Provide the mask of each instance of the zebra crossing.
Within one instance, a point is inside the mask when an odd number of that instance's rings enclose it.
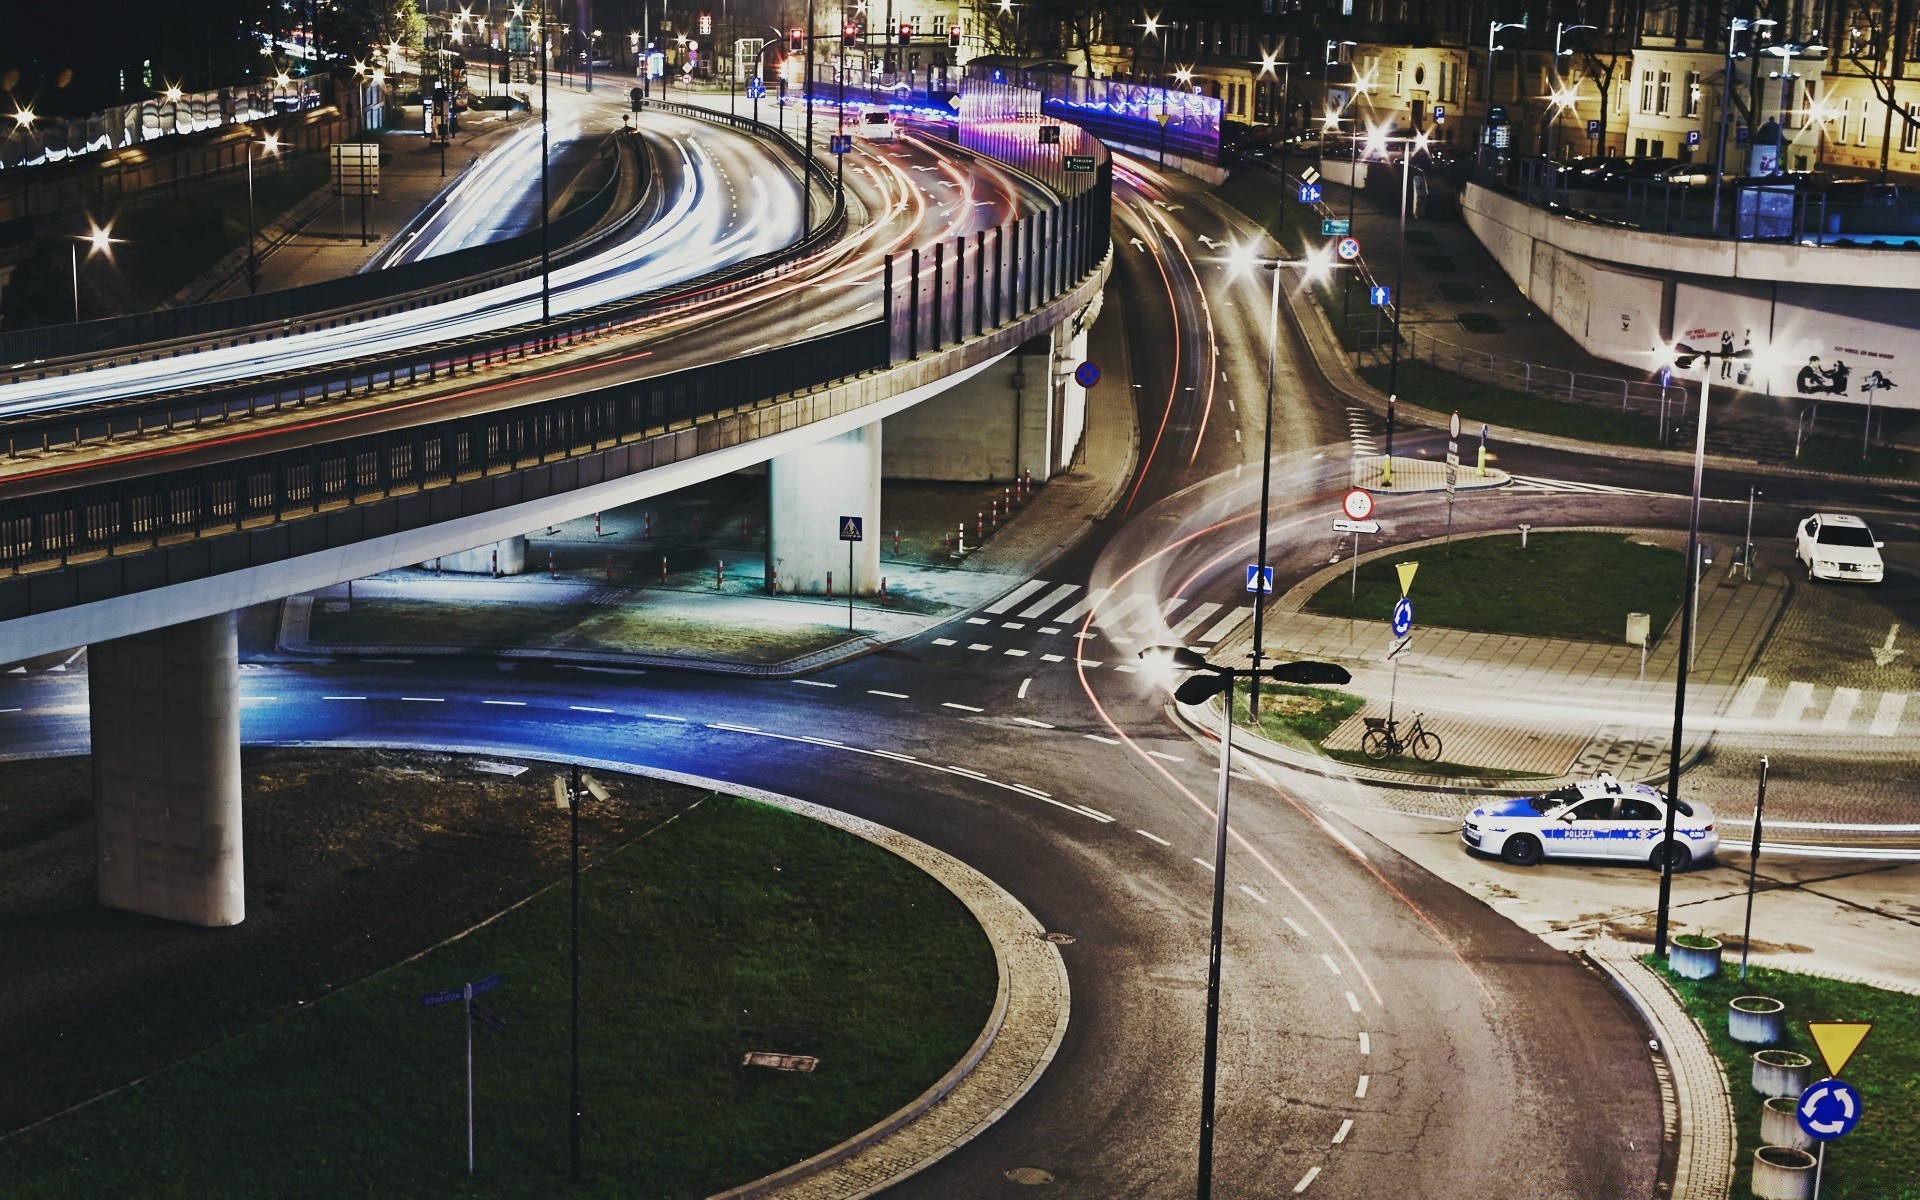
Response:
[[[987,627],[1027,636],[1069,637],[1083,639],[1099,637],[1119,648],[1130,646],[1144,638],[1154,641],[1170,639],[1186,644],[1213,645],[1251,616],[1251,607],[1180,597],[1162,599],[1150,593],[1036,579],[1026,580],[963,621],[974,635],[985,636]],[[934,637],[931,644],[980,652],[997,651],[1025,657],[1027,649],[952,637]],[[1064,655],[1039,654],[1044,662],[1064,661]],[[1091,633],[1078,628],[1091,615]],[[1102,665],[1081,657],[1083,665]],[[1132,666],[1118,666],[1117,670],[1130,671]]]
[[[1510,491],[1552,494],[1584,494],[1634,496],[1666,496],[1670,493],[1591,482],[1563,480],[1512,474]]]
[[[1344,410],[1354,457],[1368,457],[1378,454],[1370,421],[1370,415],[1365,409],[1349,406]]]
[[[1897,691],[1870,693],[1859,688],[1841,686],[1825,687],[1802,681],[1788,681],[1778,688],[1770,678],[1755,675],[1745,680],[1730,702],[1724,714],[1729,721],[1752,722],[1792,728],[1797,732],[1819,732],[1825,734],[1863,733],[1875,738],[1891,738],[1899,735],[1911,693]]]

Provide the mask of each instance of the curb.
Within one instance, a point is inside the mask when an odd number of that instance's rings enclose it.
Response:
[[[1058,947],[1044,939],[1045,928],[1023,904],[990,878],[949,854],[883,825],[790,796],[716,779],[616,760],[569,757],[550,761],[674,782],[765,803],[833,826],[886,849],[926,872],[965,904],[992,943],[999,979],[993,1013],[966,1055],[922,1094],[875,1125],[806,1160],[708,1198],[714,1200],[778,1197],[812,1200],[863,1200],[920,1172],[980,1135],[1008,1112],[1039,1081],[1062,1045],[1070,1017],[1071,985]],[[499,757],[497,747],[352,740],[264,743],[349,748],[406,749]]]
[[[1667,1194],[1678,1200],[1729,1200],[1737,1140],[1728,1080],[1703,1031],[1687,1014],[1672,990],[1624,944],[1607,940],[1580,952],[1585,961],[1607,975],[1656,1038],[1656,1067],[1665,1064],[1661,1077],[1664,1123],[1674,1151],[1672,1176]]]

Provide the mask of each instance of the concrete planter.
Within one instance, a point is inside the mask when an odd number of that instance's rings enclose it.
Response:
[[[1672,940],[1669,950],[1669,969],[1677,976],[1690,979],[1705,979],[1719,974],[1722,947],[1718,939],[1697,935],[1683,935]]]
[[[1760,1130],[1761,1142],[1766,1145],[1792,1148],[1810,1152],[1815,1149],[1815,1142],[1800,1126],[1797,1116],[1797,1097],[1777,1096],[1764,1100]]]
[[[1771,1049],[1754,1052],[1751,1082],[1752,1089],[1763,1096],[1796,1097],[1807,1088],[1811,1059],[1794,1051]]]
[[[1728,1022],[1729,1035],[1735,1042],[1764,1046],[1776,1044],[1784,1039],[1784,1003],[1776,999],[1762,996],[1734,997],[1729,1003]]]
[[[1779,1146],[1762,1146],[1755,1150],[1752,1179],[1752,1191],[1757,1200],[1814,1200],[1815,1158],[1805,1150]]]

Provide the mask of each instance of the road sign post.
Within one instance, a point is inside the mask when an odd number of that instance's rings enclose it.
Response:
[[[475,1168],[473,1053],[472,1028],[476,1013],[475,998],[500,986],[502,976],[497,973],[460,986],[423,996],[421,1002],[423,1007],[432,1007],[457,1002],[462,1004],[465,1030],[466,1130],[468,1174],[473,1175]],[[504,1034],[505,1022],[485,1009],[480,1009],[482,1023]]]
[[[1247,564],[1245,590],[1249,592],[1255,592],[1269,596],[1273,590],[1273,567],[1256,564]]]
[[[1388,657],[1392,661],[1388,722],[1389,729],[1393,729],[1397,700],[1397,674],[1402,654],[1411,644],[1411,632],[1414,616],[1413,606],[1407,594],[1417,568],[1417,562],[1403,562],[1395,565],[1403,594],[1394,606],[1390,624],[1391,632],[1397,643],[1390,651]]]
[[[1343,496],[1342,511],[1351,522],[1373,524],[1369,520],[1374,508],[1374,501],[1370,493],[1360,488],[1352,488]],[[1362,532],[1377,532],[1377,523],[1373,529],[1353,528],[1353,559],[1350,583],[1350,599],[1357,599],[1357,576],[1361,549],[1360,536]],[[1336,521],[1336,528],[1341,524]]]
[[[848,566],[847,584],[849,615],[849,632],[854,631],[854,548],[856,543],[863,541],[863,517],[843,515],[839,519],[839,537],[848,544]]]
[[[1447,499],[1446,536],[1447,556],[1451,558],[1451,538],[1459,462],[1458,442],[1460,429],[1460,414],[1455,409],[1450,419],[1445,472],[1445,487]]]

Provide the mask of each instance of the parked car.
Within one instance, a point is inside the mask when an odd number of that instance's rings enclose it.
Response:
[[[1855,516],[1833,513],[1815,513],[1796,527],[1795,558],[1806,566],[1809,581],[1824,580],[1870,583],[1881,583],[1884,577],[1884,565],[1880,552],[1885,543],[1875,539],[1864,521]]]
[[[1658,172],[1654,177],[1657,182],[1685,186],[1708,186],[1714,182],[1715,174],[1711,163],[1682,163]],[[1732,179],[1731,175],[1723,174],[1719,177],[1723,183]]]
[[[1674,837],[1664,838],[1669,800],[1665,794],[1646,784],[1624,783],[1604,772],[1592,780],[1568,785],[1542,795],[1497,801],[1473,809],[1464,820],[1460,838],[1470,852],[1496,855],[1512,865],[1530,866],[1548,858],[1590,858],[1647,863],[1657,868],[1664,862],[1677,871],[1713,857],[1719,840],[1712,812],[1702,802],[1673,801]]]

